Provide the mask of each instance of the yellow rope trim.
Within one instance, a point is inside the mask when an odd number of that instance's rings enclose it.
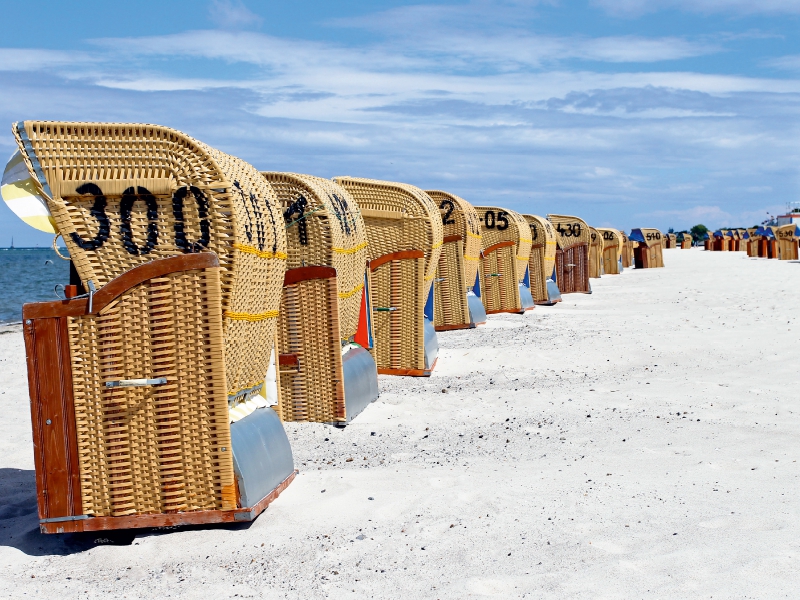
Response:
[[[465,254],[464,259],[464,260],[475,261],[477,261],[481,259],[478,257],[466,256]]]
[[[264,259],[276,259],[285,260],[287,257],[287,253],[279,252],[274,253],[266,251],[261,251],[252,246],[242,244],[234,243],[232,247],[246,253],[252,254]]]
[[[350,291],[337,293],[340,299],[345,299],[351,297],[362,290],[364,287],[364,283],[358,285]]]
[[[432,245],[431,250],[436,249],[442,246],[443,244],[443,242],[440,242],[437,244]]]
[[[467,231],[467,236],[476,238],[478,239],[482,239],[481,235],[479,234],[475,234],[471,232]]]
[[[335,252],[343,254],[353,254],[367,247],[369,243],[365,241],[361,244],[350,249],[338,248],[335,247],[331,249]]]
[[[424,278],[424,281],[430,281],[434,279],[436,274],[435,272],[433,275]]]
[[[533,241],[532,239],[528,239],[520,238],[519,243],[533,243]]]
[[[516,257],[518,260],[527,261],[530,259],[517,255]]]
[[[224,317],[237,321],[241,321],[258,322],[273,318],[278,317],[280,311],[269,311],[262,313],[250,313],[242,312],[224,311]]]

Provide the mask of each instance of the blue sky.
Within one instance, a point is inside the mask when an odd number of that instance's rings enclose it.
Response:
[[[7,25],[0,47],[0,122],[35,119],[148,122],[170,126],[247,160],[260,169],[296,171],[327,177],[350,175],[395,180],[452,191],[477,204],[497,204],[525,212],[578,214],[594,226],[684,228],[702,222],[710,227],[752,225],[798,201],[800,150],[800,0],[492,0],[425,3],[304,1],[114,2],[92,0],[79,3],[43,2],[9,3],[2,9]],[[50,238],[23,225],[3,204],[0,208],[0,245],[49,244]],[[6,158],[15,149],[9,127],[0,137],[0,153]]]

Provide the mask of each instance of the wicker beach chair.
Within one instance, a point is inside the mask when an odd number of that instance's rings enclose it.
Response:
[[[70,296],[88,290],[88,297],[61,302],[26,305],[24,312],[34,437],[58,430],[52,442],[57,448],[35,444],[40,495],[41,529],[46,532],[57,532],[246,520],[252,520],[295,475],[291,451],[278,416],[261,398],[274,340],[286,259],[286,237],[276,198],[268,184],[253,167],[177,132],[160,126],[133,124],[30,122],[15,124],[13,131],[26,165],[69,252],[76,276]],[[54,420],[48,416],[56,390],[61,399],[58,429],[47,429]],[[69,474],[67,489],[63,478],[52,488],[50,477],[64,467]],[[51,498],[56,494],[72,499],[67,505]]]
[[[759,245],[760,237],[756,233],[758,228],[748,228],[745,233],[744,238],[746,241],[746,250],[749,257],[755,258],[759,258]]]
[[[625,232],[620,230],[620,234],[622,237],[621,263],[623,268],[631,268],[633,265],[633,252],[634,242],[631,241]]]
[[[561,295],[555,280],[555,261],[557,246],[555,230],[550,222],[544,218],[534,215],[524,214],[523,218],[527,221],[530,229],[532,243],[529,261],[529,268],[530,288],[535,304],[546,305],[553,305],[562,300]]]
[[[737,251],[743,252],[747,252],[747,237],[746,239],[747,229],[741,228],[736,230],[738,242],[737,247]]]
[[[432,287],[443,243],[443,227],[441,215],[437,206],[426,193],[417,187],[405,184],[349,177],[338,177],[334,180],[349,192],[358,204],[366,226],[368,245],[369,295],[373,317],[372,328],[374,335],[373,355],[377,364],[379,374],[429,376],[434,367],[438,353],[438,344],[433,324],[434,313]]]
[[[679,234],[680,238],[678,241],[680,249],[691,249],[693,244],[693,239],[691,234],[687,232]]]
[[[557,284],[562,293],[591,293],[591,288],[589,282],[589,264],[588,256],[590,236],[590,228],[585,222],[577,217],[562,215],[548,215],[548,219],[552,224],[556,232],[556,240],[558,245],[556,257],[556,268]]]
[[[787,225],[771,227],[776,241],[778,258],[781,260],[798,260],[798,226],[795,224],[787,224]]]
[[[634,250],[634,258],[635,268],[639,269],[644,268],[657,268],[664,267],[663,256],[662,252],[663,248],[662,243],[663,235],[658,229],[633,229],[629,237],[633,241],[638,242],[638,246]]]
[[[666,249],[674,249],[678,247],[677,236],[675,233],[664,234],[665,246]]]
[[[476,206],[481,226],[482,247],[481,258],[481,287],[480,294],[487,314],[504,313],[521,313],[533,309],[534,303],[530,288],[528,269],[532,242],[530,238],[531,232],[528,222],[518,213],[504,208],[488,206]]]
[[[366,297],[365,284],[367,253],[366,226],[355,202],[346,190],[332,181],[308,175],[265,172],[265,176],[278,198],[287,231],[287,264],[278,329],[281,395],[277,410],[283,421],[312,421],[344,424],[350,421],[378,396],[376,365],[368,350],[354,342],[361,315],[366,316]],[[368,328],[368,320],[364,317],[362,327]]]
[[[719,229],[713,233],[714,239],[713,251],[717,252],[728,252],[731,248],[730,239],[730,232],[726,229]]]
[[[603,248],[604,244],[602,236],[597,229],[590,227],[589,260],[589,278],[600,278],[603,273]]]
[[[478,278],[481,246],[480,224],[477,212],[471,204],[458,196],[439,190],[427,190],[426,192],[438,207],[441,213],[443,226],[443,244],[434,281],[434,326],[437,331],[470,328],[486,322],[486,313],[480,299],[475,293],[475,287],[480,285]]]
[[[619,230],[608,228],[598,228],[598,232],[603,240],[603,250],[602,254],[603,266],[603,274],[619,274],[623,271],[622,260],[623,239],[622,234]]]

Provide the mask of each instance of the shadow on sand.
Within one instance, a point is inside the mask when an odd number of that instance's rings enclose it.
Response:
[[[67,555],[83,552],[98,546],[109,545],[132,545],[137,538],[166,535],[179,531],[213,529],[224,529],[234,531],[249,529],[253,522],[145,529],[92,532],[65,534],[40,534],[36,492],[35,471],[0,467],[0,546],[12,547],[32,556]]]

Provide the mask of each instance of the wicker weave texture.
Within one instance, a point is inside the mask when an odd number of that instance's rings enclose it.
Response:
[[[455,195],[442,191],[425,191],[439,208],[442,218],[444,239],[448,241],[443,244],[434,285],[434,326],[452,326],[467,325],[471,322],[465,292],[473,287],[478,271],[481,247],[480,226],[475,208],[465,200]]]
[[[624,232],[621,231],[620,233],[622,237],[622,264],[623,268],[630,268],[633,264],[633,243]]]
[[[424,340],[424,292],[428,287],[424,280],[426,262],[424,258],[389,261],[379,266],[371,274],[371,295],[373,307],[398,309],[391,312],[380,310],[373,315],[373,329],[375,341],[374,356],[378,368],[391,369],[414,369],[421,370],[425,368]]]
[[[330,180],[308,175],[266,172],[265,176],[278,198],[287,228],[287,269],[311,265],[330,266],[337,270],[340,334],[342,339],[350,339],[357,330],[367,256],[367,239],[366,226],[355,201],[344,188]]]
[[[491,252],[484,254],[481,264],[482,272],[482,300],[487,313],[496,312],[516,312],[522,310],[517,273],[517,263],[514,246],[505,246]]]
[[[602,253],[604,274],[619,274],[619,262],[622,256],[623,240],[622,234],[619,230],[608,228],[598,228],[597,231],[602,236],[603,244],[603,249]]]
[[[562,249],[566,249],[575,244],[590,244],[590,229],[586,222],[577,217],[565,215],[556,215],[550,214],[546,216],[555,229],[558,248]]]
[[[393,260],[376,267],[371,273],[370,296],[374,313],[372,322],[375,341],[373,355],[379,369],[409,369],[420,370],[425,368],[424,339],[424,307],[438,267],[443,243],[443,223],[438,207],[426,193],[417,187],[406,184],[338,176],[335,181],[344,187],[356,201],[361,211],[367,229],[368,259],[374,260],[390,254],[406,251],[421,251],[424,258]]]
[[[529,271],[532,296],[536,303],[548,302],[549,298],[546,286],[547,279],[553,276],[557,246],[554,229],[550,222],[540,216],[524,214],[523,215],[529,226],[532,242],[529,264]]]
[[[781,226],[771,227],[776,240],[780,260],[798,260],[798,244],[795,236],[796,226],[794,223]]]
[[[572,244],[567,250],[558,249],[556,257],[556,264],[557,284],[562,294],[579,292],[584,293],[588,292],[590,288],[589,284],[588,269],[588,244],[582,243]]]
[[[523,281],[525,274],[532,244],[531,231],[527,221],[521,214],[511,210],[493,206],[476,206],[481,228],[481,241],[483,250],[501,242],[513,241],[515,245],[514,251],[517,263],[516,270],[519,282]]]
[[[277,410],[283,421],[333,422],[346,420],[341,351],[339,332],[337,278],[305,280],[285,286],[281,306],[278,333],[278,344],[280,355],[290,354],[297,358],[297,366],[280,366],[280,380],[281,392]]]
[[[27,121],[12,128],[30,172],[39,185],[82,281],[100,286],[129,269],[146,262],[183,253],[209,250],[217,253],[223,269],[221,277],[227,384],[230,395],[249,389],[263,381],[274,335],[285,266],[286,236],[274,194],[264,178],[250,164],[213,149],[177,131],[156,125],[109,123],[78,123]]]
[[[426,192],[438,206],[442,215],[443,229],[443,236],[448,237],[457,235],[462,236],[462,253],[464,257],[464,280],[469,288],[473,285],[477,276],[482,245],[481,238],[481,228],[478,213],[474,206],[462,198],[454,194],[438,190],[432,190]]]
[[[602,273],[603,251],[603,239],[601,234],[594,228],[590,227],[589,262],[589,278],[600,278]]]
[[[425,297],[435,276],[443,241],[443,225],[438,207],[423,190],[408,184],[350,177],[335,177],[335,181],[349,192],[360,208],[367,228],[368,258],[373,259],[390,253],[407,250],[422,250],[425,255]]]
[[[434,283],[434,326],[467,326],[471,322],[466,293],[468,286],[464,278],[464,267],[463,244],[461,239],[444,243],[440,255]]]
[[[180,272],[147,281],[127,291],[97,314],[70,318],[69,323],[74,395],[83,514],[105,516],[237,508],[228,422],[221,309],[220,268]],[[168,384],[152,387],[105,387],[107,380],[152,378],[165,377]]]

